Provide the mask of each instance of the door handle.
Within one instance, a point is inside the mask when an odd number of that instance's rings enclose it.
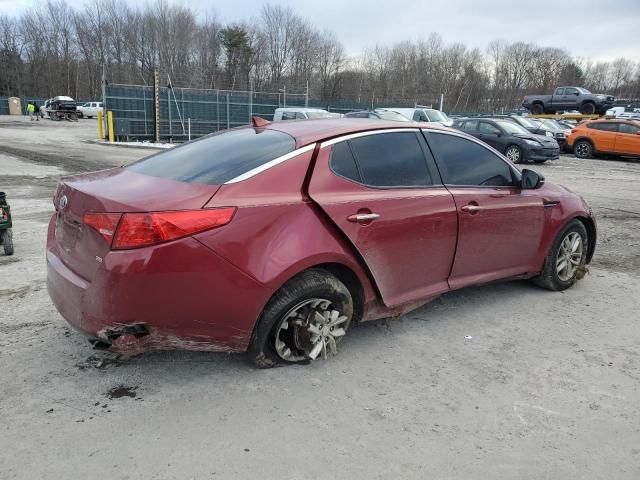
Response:
[[[365,224],[377,219],[380,218],[380,215],[376,213],[361,213],[357,214],[348,215],[347,220],[351,222]]]
[[[461,207],[461,211],[466,212],[467,212],[472,215],[476,214],[482,210],[483,210],[483,207],[476,205],[472,204],[468,204]]]

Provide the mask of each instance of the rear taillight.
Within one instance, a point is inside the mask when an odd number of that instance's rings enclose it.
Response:
[[[84,223],[93,228],[104,238],[109,245],[111,245],[116,228],[121,217],[121,214],[117,213],[86,213],[84,216]]]
[[[119,250],[137,248],[152,245],[177,239],[222,226],[229,223],[235,212],[235,207],[216,208],[195,210],[139,213],[87,213],[84,217],[84,223],[93,228],[102,236],[112,249]]]
[[[124,213],[117,229],[112,245],[112,249],[128,249],[142,247],[173,240],[225,225],[229,223],[235,211],[235,207],[220,208],[183,211],[154,212],[144,213]]]

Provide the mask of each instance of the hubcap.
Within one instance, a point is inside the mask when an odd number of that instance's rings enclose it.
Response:
[[[346,333],[350,320],[346,315],[342,315],[340,311],[333,308],[332,302],[326,299],[314,298],[300,303],[294,307],[284,316],[277,329],[275,340],[275,349],[279,356],[284,360],[293,362],[308,359],[315,360],[321,355],[326,360],[328,353],[337,354],[337,344]]]
[[[583,243],[582,238],[578,232],[571,232],[566,235],[561,244],[556,261],[556,269],[558,277],[563,281],[568,281],[572,279],[575,274],[577,267],[581,264],[583,253]]]
[[[519,161],[520,157],[520,153],[519,149],[513,147],[508,149],[506,153],[506,157],[510,160],[515,162]]]

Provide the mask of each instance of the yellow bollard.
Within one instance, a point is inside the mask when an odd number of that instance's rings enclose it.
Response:
[[[103,115],[102,111],[98,111],[97,113],[98,131],[99,138],[103,140],[105,138],[104,136],[103,119]]]
[[[109,142],[114,142],[114,135],[113,120],[112,111],[108,111],[107,114],[107,118],[108,132]]]

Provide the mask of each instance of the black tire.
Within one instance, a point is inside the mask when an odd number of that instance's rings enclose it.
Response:
[[[538,164],[542,164],[546,162],[548,160],[546,159],[537,159],[539,160],[534,160],[534,163]]]
[[[14,254],[14,248],[12,240],[12,233],[11,229],[7,229],[2,232],[2,243],[5,255],[9,256]]]
[[[522,163],[525,161],[523,157],[523,152],[521,148],[517,145],[509,145],[505,150],[505,156],[514,163]]]
[[[583,139],[576,141],[573,147],[574,155],[578,158],[585,159],[590,158],[593,154],[593,145],[587,140]]]
[[[586,115],[592,115],[596,113],[596,105],[590,102],[586,102],[581,105],[579,110],[581,114]]]
[[[531,105],[531,113],[535,115],[539,115],[544,113],[544,107],[542,104],[538,103]]]
[[[270,368],[280,365],[310,362],[310,360],[298,346],[293,338],[285,339],[286,345],[302,357],[292,361],[284,359],[276,350],[276,336],[283,332],[280,328],[291,311],[306,301],[320,298],[330,302],[331,307],[347,317],[342,329],[347,330],[353,319],[354,305],[350,291],[342,282],[325,270],[319,269],[310,269],[292,278],[276,292],[266,305],[256,325],[246,353],[257,368]],[[294,326],[290,335],[298,337],[298,329]]]
[[[80,112],[77,113],[77,118],[80,119],[84,118],[84,114]],[[89,118],[88,116],[87,118]]]
[[[571,220],[560,232],[555,239],[545,260],[543,269],[539,275],[531,280],[539,287],[554,291],[559,291],[564,290],[570,287],[585,273],[580,270],[585,268],[586,259],[589,246],[589,240],[587,231],[583,223],[578,220]],[[558,256],[561,252],[561,247],[564,240],[573,233],[577,233],[582,238],[582,251],[579,265],[570,277],[566,279],[562,279],[559,275],[557,266]]]

